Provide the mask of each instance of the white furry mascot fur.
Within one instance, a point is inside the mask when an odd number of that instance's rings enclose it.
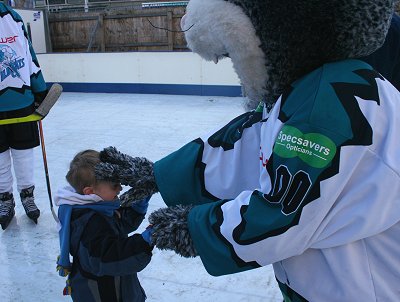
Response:
[[[97,168],[97,178],[122,182],[133,187],[121,198],[138,200],[159,191],[168,207],[152,212],[148,219],[153,226],[152,242],[157,248],[172,250],[185,257],[200,256],[206,270],[213,275],[231,274],[272,264],[285,301],[398,301],[400,296],[400,120],[397,115],[400,110],[400,94],[392,85],[369,65],[358,59],[375,51],[384,42],[395,4],[392,0],[191,0],[181,24],[190,48],[205,59],[216,61],[230,56],[249,102],[247,107],[255,109],[243,114],[210,135],[199,137],[168,156],[154,163],[145,158],[126,156],[111,146],[101,152],[102,163]]]

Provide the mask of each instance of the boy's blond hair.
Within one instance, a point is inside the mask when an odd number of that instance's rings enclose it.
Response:
[[[95,176],[95,167],[100,161],[99,152],[91,149],[87,149],[76,154],[72,161],[71,161],[69,170],[66,176],[68,183],[75,189],[78,194],[83,194],[83,188],[93,186],[97,183]]]

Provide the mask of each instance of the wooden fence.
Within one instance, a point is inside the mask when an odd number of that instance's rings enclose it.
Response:
[[[104,10],[97,12],[64,12],[50,13],[48,18],[51,43],[53,52],[113,52],[136,51],[178,51],[187,50],[186,42],[183,33],[179,32],[180,28],[180,22],[185,10],[184,6],[178,7],[155,8],[137,9],[122,9]]]
[[[71,11],[49,12],[48,17],[50,37],[53,52],[113,52],[136,51],[183,51],[188,50],[183,32],[179,32],[180,28],[180,20],[184,14],[186,6],[151,8],[140,8],[141,1],[137,0],[131,0],[135,7],[113,7],[103,8],[99,11],[84,12],[82,11]],[[400,12],[400,4],[398,4],[395,11]]]

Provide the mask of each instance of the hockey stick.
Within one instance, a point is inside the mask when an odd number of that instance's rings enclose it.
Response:
[[[40,135],[40,139],[44,165],[45,173],[47,188],[51,211],[54,218],[58,224],[59,220],[53,206],[51,190],[50,184],[50,180],[48,170],[46,154],[44,139],[43,133],[42,122],[40,119],[38,122]]]
[[[23,117],[13,118],[0,120],[0,125],[19,123],[34,121],[40,121],[48,114],[50,110],[59,98],[61,94],[63,89],[61,85],[55,82],[50,88],[46,96],[35,112],[30,115]]]

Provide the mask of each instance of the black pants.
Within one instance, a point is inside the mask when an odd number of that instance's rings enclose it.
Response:
[[[39,139],[39,135],[37,122],[28,122],[24,123],[21,123],[4,125],[0,125],[0,153],[5,151],[11,148],[19,150],[23,150],[33,148],[40,145]]]

